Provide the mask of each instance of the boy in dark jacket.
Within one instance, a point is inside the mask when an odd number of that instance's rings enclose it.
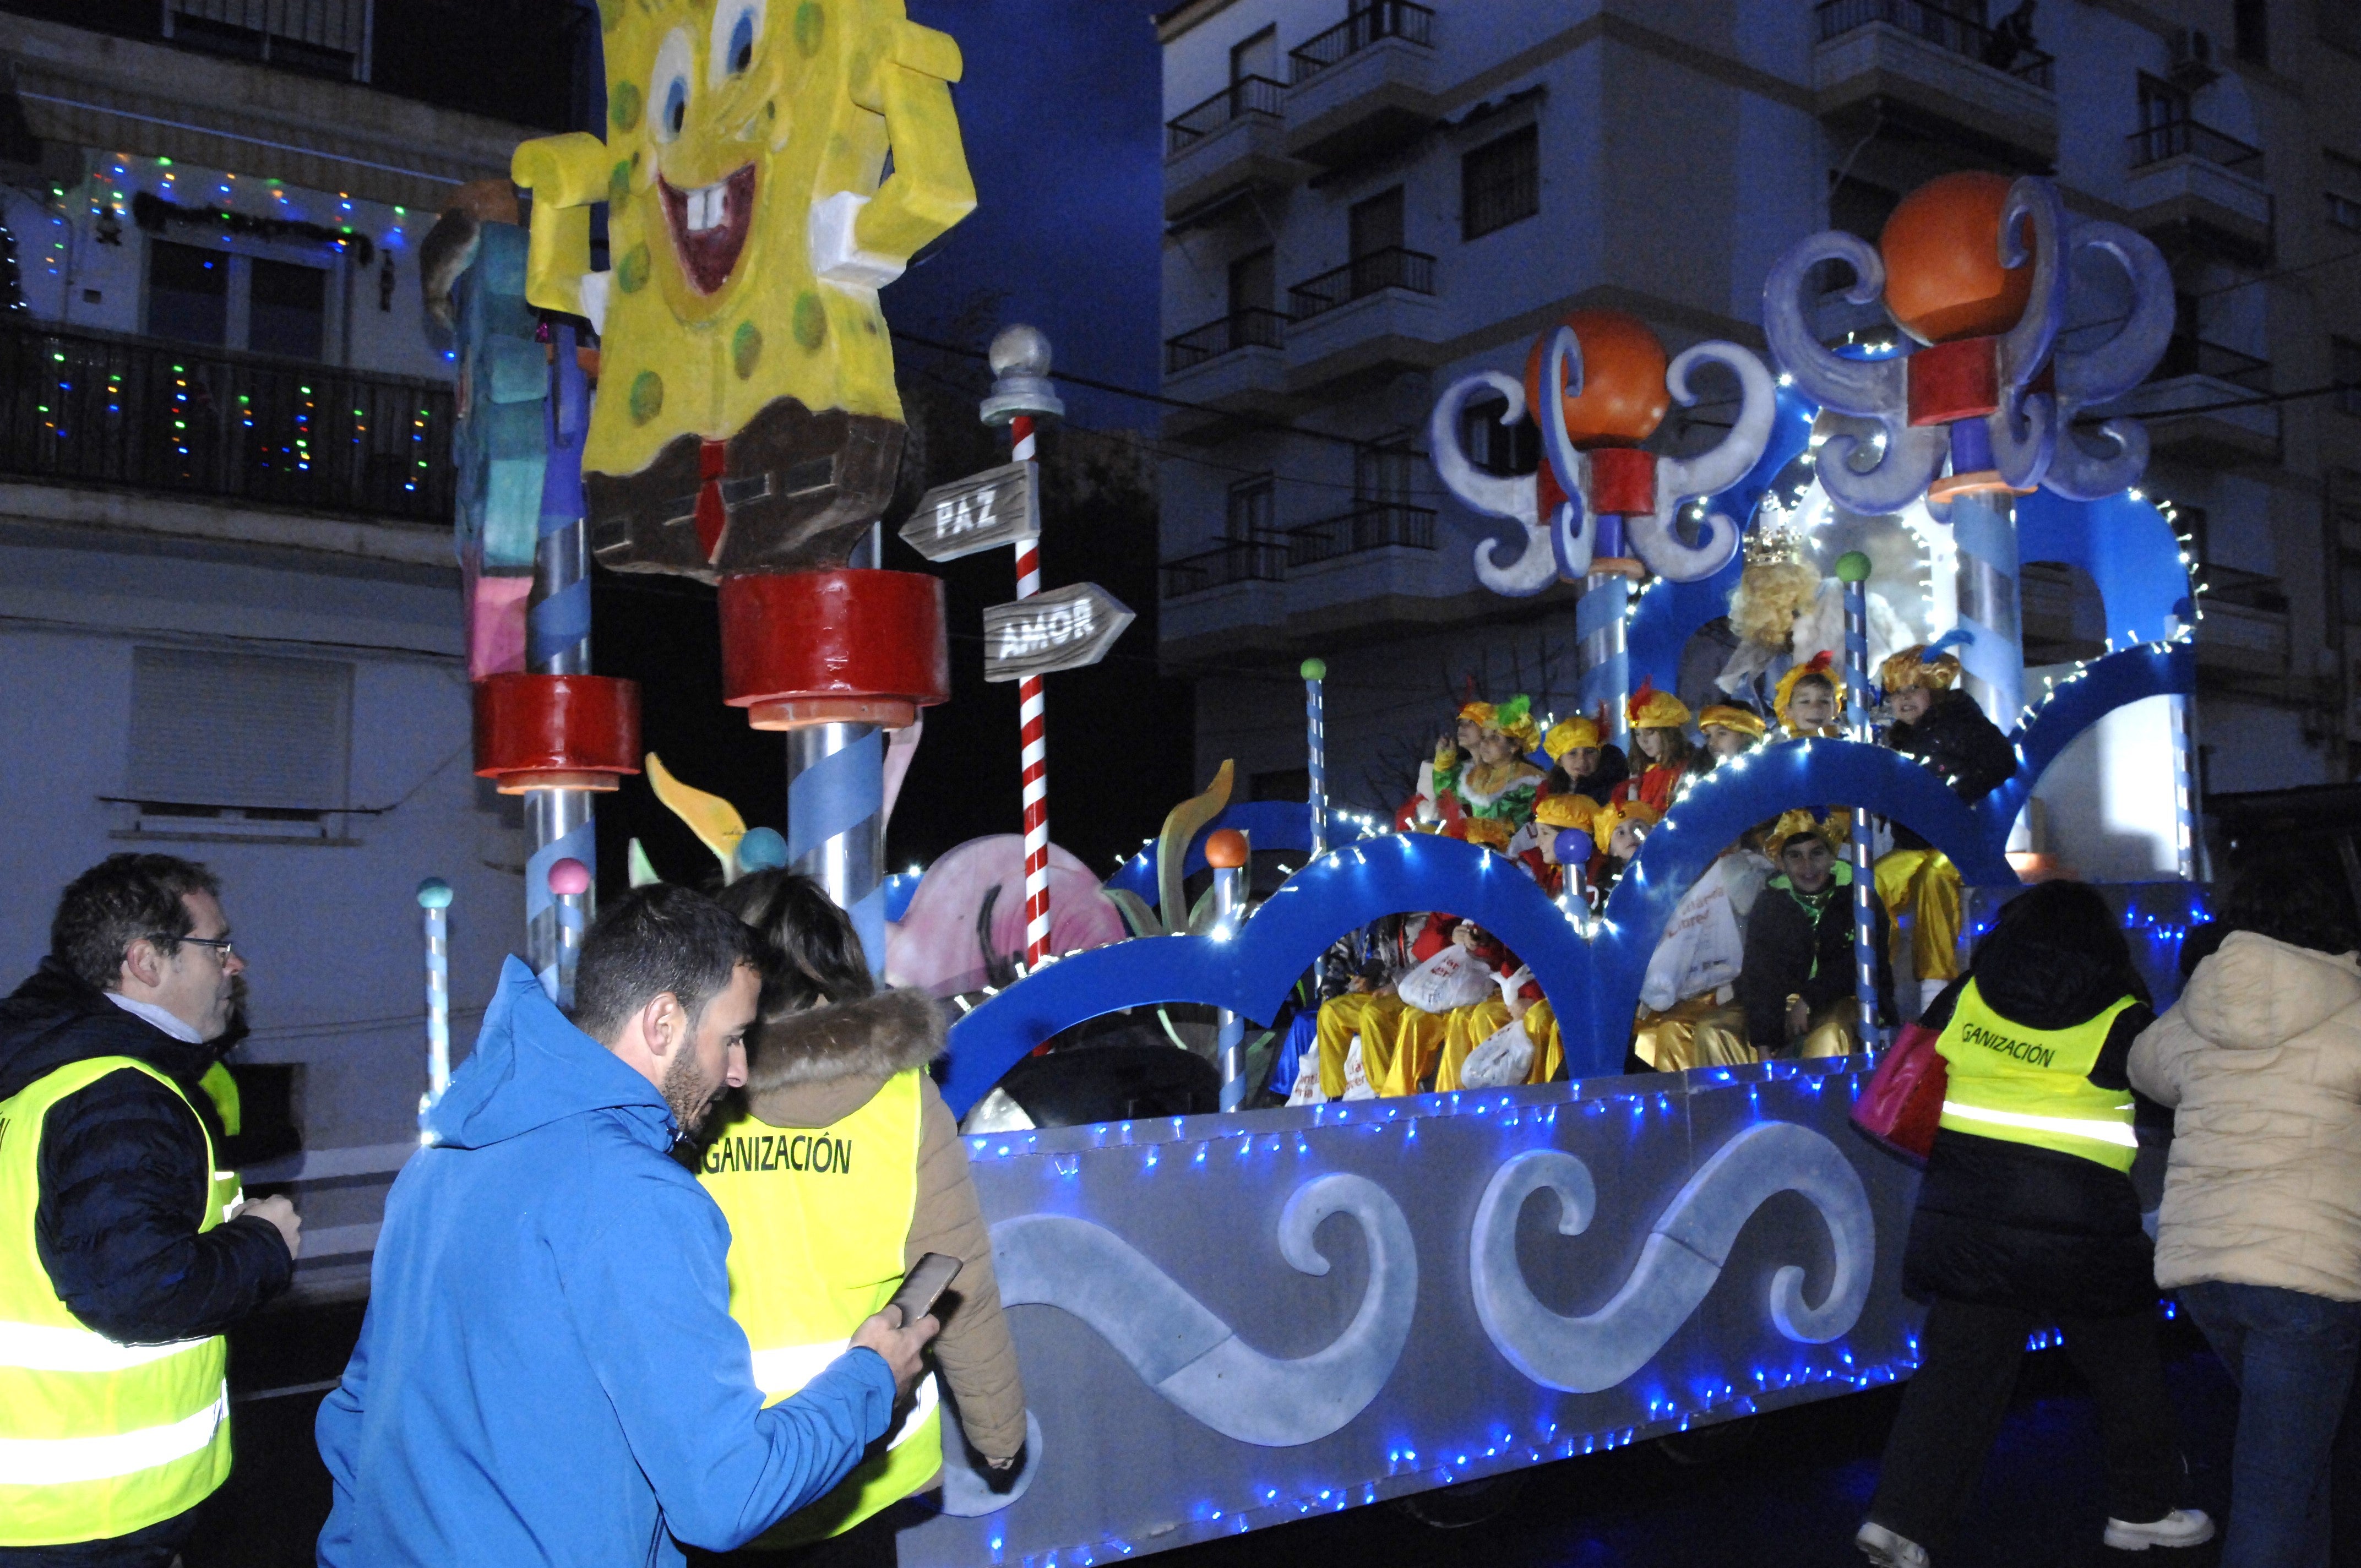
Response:
[[[1914,646],[1890,656],[1880,668],[1880,681],[1895,720],[1885,733],[1889,747],[1916,757],[1945,776],[1960,801],[1972,805],[2012,776],[2017,764],[2013,745],[1966,692],[1955,689],[1961,665],[1939,641],[1933,646]],[[1873,872],[1878,894],[1890,910],[1912,916],[1912,963],[1920,985],[1922,1004],[1928,1004],[1960,974],[1960,879],[1955,865],[1921,836],[1897,821],[1893,828],[1894,848],[1876,861]]]
[[[1746,1014],[1749,1043],[1762,1058],[1844,1056],[1861,1049],[1861,1023],[1854,979],[1852,868],[1837,855],[1837,829],[1801,809],[1786,813],[1773,828],[1767,843],[1781,870],[1768,881],[1747,922],[1741,971],[1736,982],[1737,1002]],[[1892,972],[1886,954],[1887,918],[1882,904],[1872,898],[1876,931],[1878,1006],[1882,1015],[1892,1014]]]

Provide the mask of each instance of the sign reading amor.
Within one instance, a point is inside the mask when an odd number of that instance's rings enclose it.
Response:
[[[984,613],[986,680],[1005,682],[1095,663],[1104,656],[1135,617],[1132,611],[1095,584],[1082,583],[1046,592],[1027,599],[986,608]]]
[[[932,563],[948,561],[992,548],[1039,537],[1036,464],[1023,461],[987,470],[928,491],[898,535]]]

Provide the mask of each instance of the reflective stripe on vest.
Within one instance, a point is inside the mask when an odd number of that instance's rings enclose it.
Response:
[[[0,1546],[35,1546],[111,1539],[174,1517],[203,1499],[225,1479],[230,1462],[224,1338],[214,1336],[152,1345],[122,1345],[86,1327],[60,1300],[40,1261],[33,1230],[39,1199],[39,1147],[47,1115],[57,1103],[115,1071],[138,1070],[187,1099],[167,1076],[133,1058],[112,1056],[69,1064],[0,1102]],[[196,1193],[198,1231],[214,1229],[239,1197],[236,1174],[213,1170],[207,1134],[207,1187]]]
[[[788,1398],[842,1353],[855,1327],[884,1306],[903,1279],[906,1246],[915,1210],[923,1102],[917,1071],[894,1075],[866,1104],[827,1128],[774,1128],[748,1117],[725,1127],[708,1147],[698,1175],[729,1222],[732,1239],[728,1261],[731,1315],[747,1332],[766,1404]],[[838,1534],[932,1481],[941,1465],[940,1416],[934,1381],[928,1376],[884,1451],[871,1454],[829,1496],[782,1521],[754,1544],[774,1550]]]
[[[1939,1125],[1954,1131],[2075,1155],[2127,1172],[2137,1153],[2130,1091],[2102,1089],[2088,1079],[2119,1015],[2136,1002],[2127,995],[2090,1019],[2064,1029],[2037,1031],[1994,1014],[1971,978],[1961,989],[1951,1018],[1938,1039],[1938,1049],[1947,1063],[1947,1085]]]

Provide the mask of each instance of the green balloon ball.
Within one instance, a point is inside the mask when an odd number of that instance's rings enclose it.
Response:
[[[453,901],[453,891],[448,883],[438,877],[429,877],[420,883],[416,892],[416,901],[422,908],[433,910],[447,908]]]
[[[1851,551],[1839,557],[1835,565],[1835,573],[1839,579],[1847,583],[1865,582],[1871,575],[1872,564],[1868,554],[1859,551]]]
[[[1318,680],[1324,679],[1327,670],[1323,660],[1315,657],[1304,660],[1301,666],[1301,677],[1307,680]]]

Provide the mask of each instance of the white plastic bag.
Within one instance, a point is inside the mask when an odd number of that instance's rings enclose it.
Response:
[[[1641,992],[1641,1002],[1656,1012],[1667,1012],[1681,1001],[1733,981],[1742,966],[1744,943],[1719,862],[1706,872],[1677,905],[1648,964]]]
[[[1346,1102],[1373,1099],[1377,1096],[1367,1077],[1360,1036],[1356,1033],[1350,1039],[1343,1066],[1344,1090],[1340,1099]],[[1320,1082],[1319,1059],[1317,1049],[1306,1051],[1287,1103],[1290,1106],[1317,1105],[1329,1102]]]
[[[1536,1049],[1521,1020],[1513,1020],[1471,1051],[1463,1067],[1461,1077],[1465,1088],[1482,1089],[1507,1087],[1524,1084],[1530,1077]]]
[[[1485,1000],[1493,991],[1492,973],[1488,966],[1460,946],[1453,943],[1409,971],[1396,985],[1403,1003],[1422,1012],[1439,1014]]]

